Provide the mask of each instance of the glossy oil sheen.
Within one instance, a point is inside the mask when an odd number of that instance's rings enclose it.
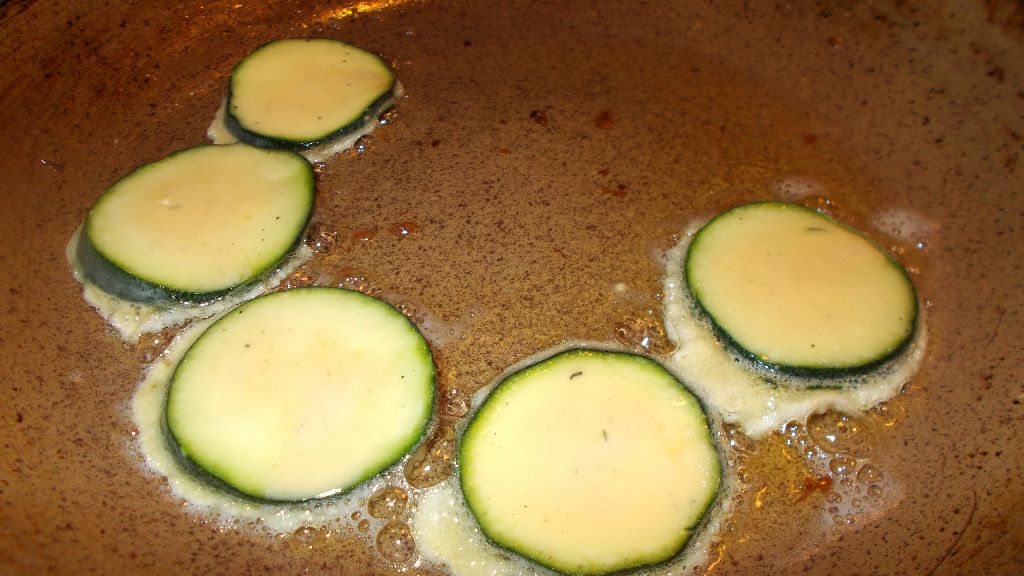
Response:
[[[713,573],[945,574],[1014,572],[1024,561],[1021,371],[1024,149],[1024,11],[1017,2],[946,2],[927,10],[908,3],[639,3],[595,2],[366,2],[350,6],[316,2],[244,3],[235,2],[127,3],[8,2],[0,10],[0,279],[0,572],[13,574],[160,573],[394,573],[410,555],[373,552],[378,531],[354,517],[282,537],[215,523],[185,509],[140,462],[126,408],[150,351],[123,345],[84,302],[64,258],[64,246],[99,193],[130,168],[203,141],[233,65],[248,51],[274,38],[326,35],[384,55],[406,89],[395,117],[355,153],[332,159],[320,170],[316,220],[338,243],[304,267],[315,282],[372,288],[414,315],[434,348],[441,388],[464,394],[486,385],[517,360],[566,340],[617,341],[620,326],[660,316],[661,254],[691,222],[747,201],[802,197],[895,251],[917,285],[929,326],[928,357],[902,397],[834,433],[798,426],[756,443],[734,438],[743,491],[729,525],[708,557]],[[854,428],[863,442],[836,447]]]

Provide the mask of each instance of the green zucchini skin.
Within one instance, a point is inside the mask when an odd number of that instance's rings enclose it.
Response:
[[[119,267],[98,251],[83,229],[77,244],[76,256],[86,279],[110,295],[132,302],[161,304],[174,302],[187,303],[201,303],[215,300],[231,290],[226,290],[203,293],[192,293],[170,289],[155,283],[146,281]]]
[[[144,278],[117,262],[96,245],[91,236],[93,221],[93,210],[112,195],[120,193],[121,186],[130,186],[133,178],[144,174],[158,164],[168,161],[177,161],[193,153],[201,153],[205,150],[218,148],[211,145],[200,145],[176,151],[154,162],[139,166],[113,183],[95,202],[80,231],[75,249],[75,255],[84,278],[108,294],[128,301],[156,305],[167,305],[176,303],[199,304],[215,300],[239,288],[250,285],[264,278],[281,264],[301,245],[305,231],[312,217],[315,191],[315,173],[312,165],[298,154],[293,156],[303,169],[301,185],[308,196],[305,217],[298,227],[294,239],[280,257],[255,270],[242,282],[220,289],[205,291],[190,291],[167,286],[160,282]],[[174,238],[167,238],[168,243],[174,242]],[[239,144],[232,146],[246,146]]]
[[[709,221],[695,234],[686,251],[683,269],[686,289],[696,316],[704,320],[720,341],[738,356],[750,362],[757,369],[767,374],[783,374],[808,380],[806,388],[847,388],[851,380],[874,371],[898,357],[908,349],[918,331],[919,315],[919,304],[915,286],[908,272],[893,256],[890,252],[862,233],[816,210],[802,205],[776,201],[759,201],[738,206],[717,215]],[[909,329],[901,340],[873,358],[855,366],[830,366],[775,363],[767,362],[756,353],[746,348],[731,335],[702,303],[699,292],[694,289],[694,275],[692,265],[692,255],[701,248],[702,232],[718,220],[729,217],[736,210],[756,209],[760,207],[774,208],[780,206],[792,210],[807,212],[825,220],[869,242],[901,276],[910,292],[911,302]]]
[[[379,115],[389,108],[395,96],[390,92],[382,96],[366,108],[365,112],[354,122],[343,127],[312,140],[302,141],[294,141],[262,134],[246,129],[231,111],[231,90],[229,87],[224,118],[225,125],[230,133],[239,140],[252,146],[267,149],[278,149],[298,152],[305,151],[347,136],[360,130],[377,121]]]
[[[393,73],[387,90],[365,108],[362,113],[349,123],[306,140],[296,140],[274,136],[248,128],[236,114],[234,78],[242,70],[247,58],[274,44],[278,40],[273,40],[256,48],[234,66],[228,85],[224,117],[225,127],[235,138],[252,146],[268,149],[278,149],[302,152],[344,137],[356,132],[377,121],[380,114],[390,107],[394,100],[397,80]],[[378,57],[382,66],[390,71],[390,67]]]
[[[899,357],[909,348],[918,332],[918,308],[915,301],[912,329],[904,340],[890,351],[864,364],[852,367],[835,368],[815,366],[803,366],[767,363],[754,353],[745,349],[729,335],[691,294],[692,308],[697,316],[704,319],[717,338],[738,356],[749,362],[758,369],[769,375],[780,374],[807,379],[806,389],[840,389],[849,387],[851,379],[871,373]],[[788,380],[770,380],[777,386],[787,386]]]
[[[485,400],[471,416],[461,437],[458,452],[457,478],[469,512],[476,521],[481,532],[491,545],[512,555],[523,557],[543,567],[568,576],[612,576],[631,573],[641,569],[653,569],[670,564],[682,554],[708,522],[723,493],[725,463],[722,448],[715,440],[715,429],[708,415],[709,411],[702,399],[691,391],[675,374],[654,358],[634,352],[614,349],[574,346],[539,359],[503,377],[490,392]],[[561,361],[588,354],[608,354],[622,357],[665,372],[684,393],[692,397],[701,413],[704,427],[708,430],[708,445],[714,453],[718,476],[716,487],[703,503],[701,511],[691,525],[685,527],[691,535],[657,561],[635,561],[606,571],[574,570],[550,564],[541,556],[508,544],[499,536],[492,533],[480,519],[469,502],[472,491],[463,472],[467,456],[467,446],[472,440],[471,436],[474,425],[490,406],[500,404],[505,393],[521,378],[528,377],[532,372],[544,369]]]
[[[76,255],[86,279],[107,293],[128,301],[149,304],[200,304],[216,300],[236,290],[244,288],[264,279],[288,259],[288,254],[265,267],[245,282],[223,290],[204,292],[190,292],[172,289],[141,279],[116,265],[99,252],[86,235],[82,234],[78,240]],[[293,253],[302,243],[304,232],[310,221],[308,217],[299,235],[289,249],[288,253]]]
[[[408,441],[394,448],[391,456],[367,471],[356,481],[325,496],[312,496],[305,498],[274,498],[253,490],[246,489],[226,480],[213,463],[205,463],[192,456],[175,434],[170,414],[177,377],[189,361],[187,351],[172,373],[164,399],[164,407],[161,427],[165,444],[180,465],[197,479],[215,489],[240,499],[260,504],[284,504],[311,501],[321,501],[342,497],[397,463],[427,439],[431,417],[436,407],[436,369],[431,349],[413,322],[400,311],[390,304],[354,290],[330,287],[307,287],[269,293],[243,303],[211,324],[190,346],[190,351],[200,346],[207,339],[211,339],[235,317],[244,314],[250,305],[259,305],[273,299],[291,298],[304,294],[325,297],[333,296],[358,302],[362,305],[377,309],[399,321],[403,327],[418,338],[416,353],[423,364],[430,367],[425,383],[428,397],[422,412],[423,416],[422,424],[409,436]]]

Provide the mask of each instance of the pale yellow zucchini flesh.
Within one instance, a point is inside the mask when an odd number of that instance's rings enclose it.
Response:
[[[721,332],[739,348],[762,363],[784,368],[843,371],[874,365],[896,353],[911,337],[916,319],[917,306],[915,290],[904,269],[872,241],[816,211],[794,204],[767,202],[741,206],[716,217],[696,234],[687,252],[686,280],[691,294]]]
[[[425,339],[404,315],[389,305],[358,292],[333,288],[306,288],[277,292],[247,302],[211,325],[186,353],[175,370],[169,389],[166,410],[167,429],[182,456],[205,472],[243,494],[264,500],[293,501],[321,497],[349,490],[396,462],[422,438],[431,415],[434,395],[434,366]]]
[[[159,161],[142,166],[115,183],[95,202],[86,219],[79,243],[86,243],[81,264],[86,277],[111,294],[141,301],[157,301],[177,295],[185,299],[220,293],[261,276],[287,256],[300,240],[312,212],[315,184],[312,166],[301,156],[292,152],[263,150],[240,144],[225,146],[199,146],[179,151]]]
[[[318,144],[375,120],[378,113],[392,101],[396,83],[394,75],[385,62],[374,54],[335,40],[327,39],[286,39],[271,42],[258,48],[241,60],[232,73],[226,111],[228,125],[242,140],[261,147],[303,148]]]
[[[566,351],[509,376],[496,387],[469,424],[460,445],[460,481],[466,501],[484,533],[496,544],[558,571],[573,574],[601,574],[663,562],[679,552],[699,525],[718,491],[721,473],[719,455],[701,404],[673,375],[652,359],[632,354],[582,349]]]

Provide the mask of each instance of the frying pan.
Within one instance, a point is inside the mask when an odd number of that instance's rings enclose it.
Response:
[[[144,367],[170,333],[125,345],[84,302],[64,256],[65,245],[99,192],[133,167],[202,141],[235,61],[266,40],[287,37],[334,37],[381,54],[393,64],[407,92],[388,122],[360,147],[319,167],[316,230],[328,246],[304,268],[308,282],[362,287],[401,307],[422,326],[434,349],[442,391],[463,396],[489,383],[512,363],[561,343],[578,340],[646,347],[656,356],[672,349],[659,334],[664,254],[691,223],[743,202],[783,197],[822,207],[889,248],[911,271],[926,311],[928,354],[901,396],[865,415],[819,415],[758,441],[731,435],[739,488],[736,505],[701,570],[724,574],[1012,574],[1024,567],[1024,414],[1022,381],[1024,221],[1024,5],[1011,1],[774,3],[451,1],[93,3],[12,1],[0,6],[0,220],[0,239],[0,572],[7,574],[77,574],[430,573],[434,568],[388,564],[348,517],[330,527],[280,536],[221,523],[191,509],[146,468],[127,409]],[[817,457],[831,445],[855,459],[823,476]]]

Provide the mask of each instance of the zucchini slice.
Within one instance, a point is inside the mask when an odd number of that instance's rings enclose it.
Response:
[[[432,412],[434,393],[434,368],[429,347],[417,328],[394,307],[358,292],[337,288],[301,288],[267,294],[245,303],[212,324],[187,351],[176,368],[169,385],[165,416],[168,435],[184,458],[218,480],[247,496],[270,501],[299,501],[345,492],[392,465],[422,439]]]
[[[460,443],[460,481],[467,504],[485,535],[496,544],[554,570],[570,574],[602,574],[664,562],[680,552],[700,524],[716,496],[721,480],[721,460],[702,405],[668,370],[644,355],[572,348],[515,373],[499,383],[470,422]]]
[[[284,39],[267,43],[247,55],[235,67],[230,77],[225,116],[227,129],[240,140],[257,147],[305,150],[355,131],[376,120],[379,114],[393,103],[396,84],[395,76],[386,63],[376,55],[338,41],[329,39]]]
[[[256,279],[273,269],[300,241],[312,211],[315,184],[312,166],[301,156],[292,152],[262,150],[241,144],[225,146],[203,145],[178,151],[157,162],[141,166],[112,185],[91,207],[78,241],[77,258],[85,278],[112,295],[140,303],[165,303],[173,300],[206,301]]]
[[[915,290],[905,270],[873,242],[821,213],[799,205],[779,202],[764,202],[739,206],[716,217],[696,233],[686,255],[685,273],[688,290],[722,336],[744,354],[768,366],[799,373],[838,374],[870,368],[898,353],[911,338],[916,321],[917,303]]]

